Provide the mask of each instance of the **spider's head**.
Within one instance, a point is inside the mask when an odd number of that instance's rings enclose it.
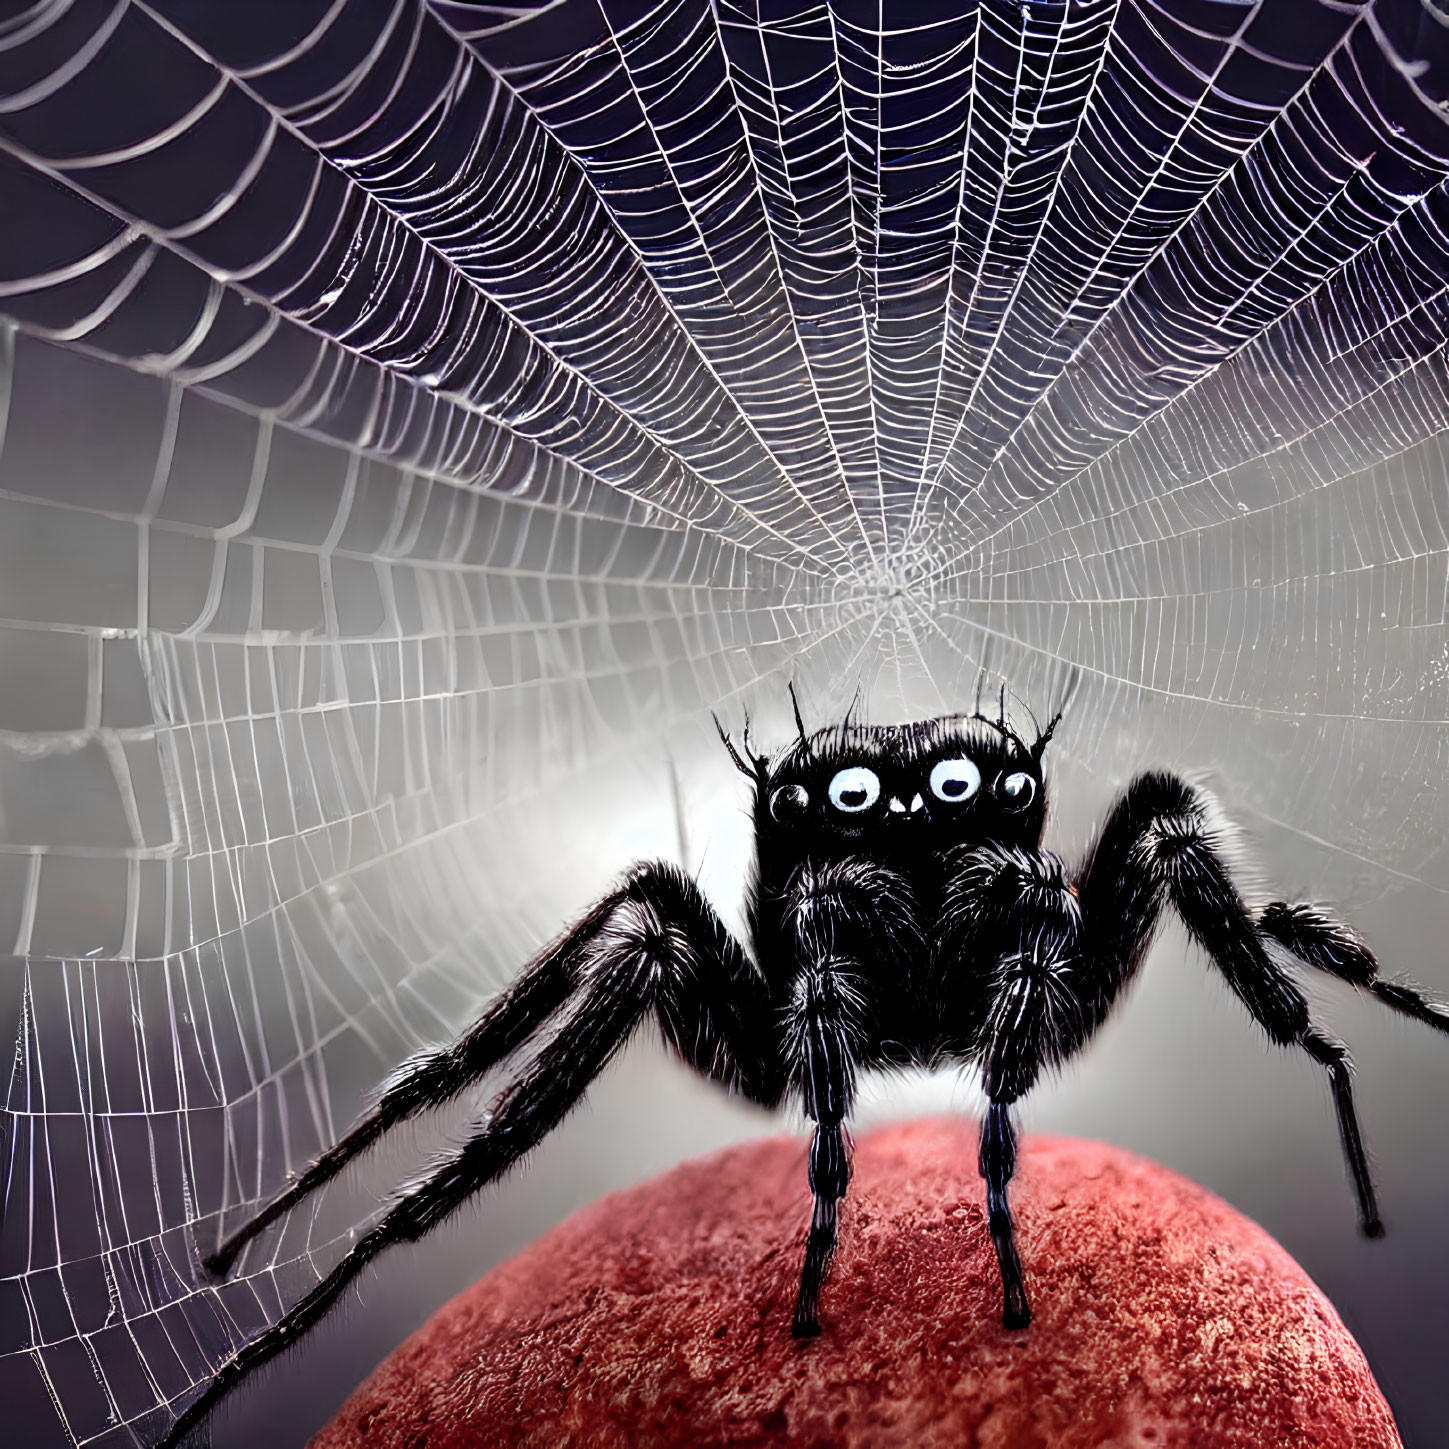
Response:
[[[755,825],[760,845],[776,844],[792,855],[833,856],[861,854],[879,858],[908,858],[986,840],[1034,847],[1040,840],[1047,806],[1041,759],[1051,728],[1030,745],[1002,722],[980,715],[959,715],[900,725],[866,726],[849,721],[808,735],[802,729],[796,742],[771,758],[755,757],[746,769],[756,784]]]

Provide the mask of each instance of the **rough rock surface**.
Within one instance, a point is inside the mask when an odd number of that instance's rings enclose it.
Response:
[[[1001,1298],[970,1123],[927,1121],[877,1131],[858,1142],[839,1255],[822,1301],[823,1336],[799,1343],[787,1334],[806,1219],[804,1141],[793,1137],[750,1143],[686,1165],[584,1210],[453,1300],[388,1359],[312,1443],[320,1449],[476,1449],[517,1446],[902,1446],[918,1449],[1310,1449],[1387,1449],[1400,1444],[1390,1412],[1350,1334],[1305,1273],[1260,1228],[1196,1185],[1114,1147],[1073,1140],[1028,1138],[1012,1194],[1035,1319],[1025,1332],[1001,1328]]]

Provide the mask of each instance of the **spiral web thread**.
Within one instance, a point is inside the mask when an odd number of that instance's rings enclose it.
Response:
[[[588,816],[580,778],[653,787],[661,750],[696,769],[713,711],[781,720],[787,679],[827,718],[859,685],[880,715],[967,708],[984,677],[1041,706],[1076,679],[1062,755],[1108,777],[1148,755],[1212,765],[1232,738],[1255,732],[1241,808],[1327,854],[1350,896],[1449,882],[1434,804],[1448,743],[1449,39],[1441,13],[1409,3],[831,5],[422,3],[201,6],[178,0],[44,0],[0,19],[0,798],[0,1000],[18,1045],[4,1092],[0,1382],[26,1402],[49,1397],[57,1445],[146,1443],[224,1358],[334,1262],[352,1220],[302,1213],[224,1289],[199,1283],[193,1254],[344,1129],[366,1083],[454,1029],[553,928],[536,876]]]

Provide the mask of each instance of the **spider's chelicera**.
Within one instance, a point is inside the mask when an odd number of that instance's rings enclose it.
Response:
[[[815,1125],[807,1167],[813,1202],[791,1332],[804,1338],[820,1332],[819,1305],[851,1172],[847,1127],[860,1069],[960,1063],[979,1070],[988,1101],[978,1151],[1008,1328],[1025,1328],[1031,1316],[1007,1192],[1017,1156],[1012,1107],[1046,1070],[1074,1055],[1104,1021],[1141,962],[1165,907],[1173,908],[1256,1021],[1277,1044],[1299,1047],[1327,1071],[1363,1234],[1383,1232],[1355,1110],[1346,1047],[1315,1025],[1293,972],[1308,966],[1367,990],[1401,1012],[1449,1032],[1449,1012],[1409,985],[1380,979],[1374,955],[1350,928],[1316,906],[1276,902],[1252,911],[1233,880],[1231,834],[1211,795],[1171,773],[1145,772],[1127,786],[1078,870],[1041,847],[1047,800],[1041,760],[1056,721],[1026,741],[1001,716],[961,715],[896,726],[841,725],[807,735],[796,710],[798,740],[769,759],[720,737],[754,790],[755,871],[747,902],[749,950],[732,936],[691,878],[672,863],[642,863],[542,953],[456,1042],[403,1063],[351,1131],[223,1242],[205,1267],[222,1276],[250,1241],[399,1123],[455,1097],[529,1044],[531,1048],[472,1137],[394,1204],[303,1299],[226,1363],[161,1442],[172,1447],[242,1378],[305,1335],[371,1260],[393,1244],[417,1241],[541,1141],[563,1118],[639,1024],[651,1014],[674,1051],[698,1072],[766,1107],[795,1099]]]

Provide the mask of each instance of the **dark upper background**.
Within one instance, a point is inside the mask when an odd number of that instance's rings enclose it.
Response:
[[[738,901],[747,843],[738,784],[710,736],[709,709],[783,740],[788,679],[817,723],[836,717],[859,685],[874,719],[957,710],[1001,679],[1040,713],[1077,685],[1050,759],[1054,844],[1079,851],[1125,775],[1146,761],[1197,771],[1220,791],[1269,880],[1352,914],[1387,963],[1448,996],[1444,761],[1449,725],[1447,29],[1432,6],[1267,4],[630,6],[79,0],[0,8],[0,474],[0,1031],[18,1044],[1,1115],[0,1376],[9,1428],[33,1446],[145,1443],[233,1345],[306,1288],[384,1192],[468,1115],[412,1131],[262,1246],[222,1293],[196,1287],[193,1251],[346,1126],[363,1092],[408,1052],[444,1036],[635,854],[682,856],[724,907]],[[1365,1347],[1414,1449],[1449,1440],[1439,1380],[1449,1333],[1444,1042],[1325,989],[1327,1018],[1353,1045],[1391,1236],[1359,1242],[1322,1080],[1309,1064],[1267,1049],[1176,931],[1167,931],[1136,994],[1079,1065],[1028,1103],[1028,1125],[1119,1140],[1204,1181],[1269,1227],[1328,1291]],[[372,1362],[465,1280],[606,1188],[772,1123],[718,1099],[643,1041],[624,1058],[527,1171],[416,1252],[394,1253],[317,1335],[218,1418],[216,1442],[300,1444]],[[973,1107],[969,1083],[883,1083],[862,1115]]]

